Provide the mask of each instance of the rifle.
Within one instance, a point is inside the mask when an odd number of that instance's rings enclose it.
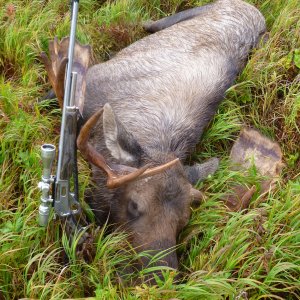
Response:
[[[41,155],[43,166],[42,180],[39,183],[39,187],[42,193],[41,198],[41,203],[39,207],[39,224],[42,226],[47,226],[51,209],[54,207],[54,213],[63,221],[71,236],[84,229],[79,223],[79,219],[81,208],[79,201],[78,184],[77,159],[77,154],[76,141],[78,129],[77,124],[82,112],[85,86],[84,79],[88,63],[88,59],[84,58],[84,69],[80,63],[74,64],[74,51],[77,50],[77,56],[91,51],[88,46],[81,46],[75,41],[76,29],[79,5],[79,0],[73,0],[71,9],[72,13],[71,22],[70,37],[62,40],[59,45],[57,38],[49,45],[50,51],[50,61],[44,52],[41,57],[48,72],[49,78],[52,85],[58,98],[63,98],[62,109],[62,118],[59,143],[57,168],[55,176],[51,175],[51,172],[56,154],[56,147],[51,144],[45,144],[41,146]],[[64,78],[54,78],[63,69],[65,76],[64,93],[62,83]],[[60,68],[57,72],[53,69],[61,60]],[[79,76],[81,81],[77,87]],[[60,57],[67,53],[67,57]],[[90,53],[87,53],[88,58]]]

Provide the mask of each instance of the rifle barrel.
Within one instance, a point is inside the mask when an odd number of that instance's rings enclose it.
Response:
[[[72,7],[72,16],[70,33],[70,37],[68,53],[68,63],[67,68],[65,88],[63,108],[62,116],[62,120],[60,133],[59,148],[58,159],[57,174],[56,179],[59,181],[61,177],[61,172],[63,159],[64,149],[63,150],[64,144],[64,138],[66,118],[66,114],[67,106],[69,106],[72,81],[72,70],[74,53],[74,49],[76,32],[77,16],[78,16],[79,0],[74,0]]]

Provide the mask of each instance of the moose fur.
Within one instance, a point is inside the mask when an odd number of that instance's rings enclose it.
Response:
[[[191,202],[199,200],[199,195],[195,194],[192,184],[214,172],[218,164],[217,158],[203,164],[189,167],[183,165],[185,159],[199,141],[203,131],[214,115],[227,90],[231,86],[246,62],[251,49],[255,48],[265,31],[265,20],[261,13],[251,5],[239,0],[220,0],[211,4],[186,11],[146,25],[147,30],[154,33],[134,43],[121,51],[109,61],[92,66],[87,73],[85,102],[83,114],[85,122],[102,107],[104,112],[91,132],[89,143],[111,164],[140,168],[148,164],[153,168],[179,157],[180,162],[156,175],[146,178],[138,178],[114,189],[106,188],[106,174],[96,166],[92,165],[92,184],[86,195],[86,200],[93,210],[98,223],[102,224],[108,220],[117,227],[121,226],[129,232],[131,244],[139,250],[161,251],[176,246],[177,235],[189,221]],[[172,251],[159,264],[177,268],[178,264],[176,253]],[[142,265],[147,265],[148,261],[144,260]]]

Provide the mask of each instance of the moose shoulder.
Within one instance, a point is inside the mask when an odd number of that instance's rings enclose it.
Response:
[[[109,61],[89,68],[87,75],[85,104],[83,114],[85,121],[89,120],[83,128],[78,141],[79,148],[91,163],[93,183],[87,194],[86,200],[94,211],[97,220],[100,224],[108,220],[117,226],[123,225],[129,233],[132,245],[140,250],[149,250],[160,251],[175,246],[177,234],[188,222],[190,215],[190,206],[192,201],[199,201],[202,193],[192,188],[192,183],[215,171],[219,160],[213,159],[201,165],[186,167],[182,164],[188,153],[192,151],[201,136],[203,130],[214,114],[226,91],[233,83],[237,75],[241,71],[252,48],[256,46],[265,29],[265,20],[256,8],[240,0],[220,0],[212,4],[192,9],[147,25],[146,29],[154,33],[136,42],[123,50]],[[167,255],[160,263],[177,269],[177,258],[174,252]],[[110,182],[107,187],[107,175]]]

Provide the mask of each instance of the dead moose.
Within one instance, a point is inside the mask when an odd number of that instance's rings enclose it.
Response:
[[[201,193],[191,185],[215,171],[218,165],[217,159],[187,167],[182,163],[198,142],[204,129],[212,118],[224,96],[226,91],[232,84],[243,67],[252,48],[256,46],[265,31],[265,20],[261,13],[254,7],[240,0],[220,0],[214,3],[191,9],[146,25],[145,30],[154,33],[138,41],[121,51],[109,61],[92,66],[87,70],[85,99],[83,113],[84,124],[77,141],[78,147],[85,159],[91,163],[92,175],[92,184],[85,199],[93,210],[98,223],[103,225],[109,218],[109,223],[125,228],[130,234],[130,243],[140,251],[145,250],[161,251],[175,246],[177,235],[189,221],[191,203],[201,201]],[[159,263],[177,269],[179,263],[174,251],[164,257]],[[147,265],[149,260],[145,259],[141,265]]]

